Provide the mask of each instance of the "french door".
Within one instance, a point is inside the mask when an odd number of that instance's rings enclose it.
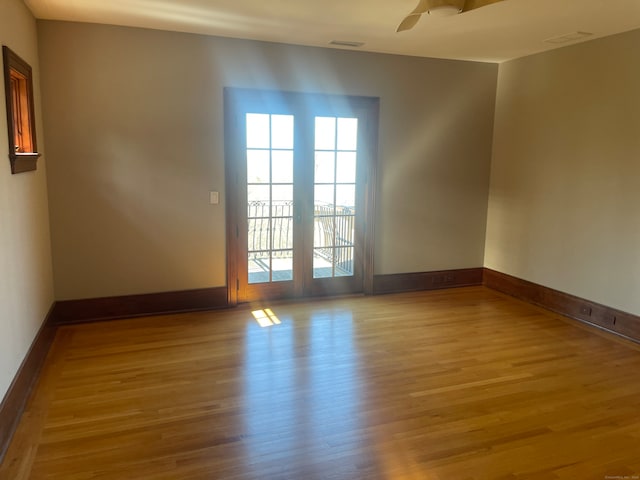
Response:
[[[350,97],[237,89],[225,89],[228,269],[229,303],[288,297],[366,292],[372,280],[373,196],[374,189],[378,99],[366,97]]]

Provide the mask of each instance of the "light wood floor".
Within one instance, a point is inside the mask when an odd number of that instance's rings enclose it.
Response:
[[[281,323],[264,329],[258,326],[248,306],[226,311],[143,318],[60,328],[40,381],[0,471],[0,479],[139,479],[387,479],[391,480],[570,479],[572,480],[640,477],[640,348],[478,286],[445,291],[270,304]]]

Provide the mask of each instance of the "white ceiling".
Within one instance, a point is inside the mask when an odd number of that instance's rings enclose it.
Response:
[[[640,0],[508,0],[451,17],[424,16],[413,30],[396,34],[395,29],[404,16],[417,5],[417,0],[24,0],[37,18],[130,26],[332,48],[331,40],[365,42],[358,50],[417,56],[493,62],[499,62],[571,44],[640,28]],[[576,32],[587,32],[593,34],[578,40],[560,44],[544,40]]]

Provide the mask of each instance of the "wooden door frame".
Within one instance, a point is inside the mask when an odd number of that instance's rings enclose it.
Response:
[[[364,134],[368,139],[363,145],[363,156],[365,160],[364,197],[363,261],[363,294],[373,294],[375,217],[376,211],[375,196],[377,187],[379,97],[370,97],[308,93],[224,87],[224,132],[226,227],[227,293],[228,306],[238,305],[239,268],[238,261],[240,249],[238,241],[240,226],[240,208],[243,202],[238,193],[243,190],[240,187],[240,169],[236,160],[244,155],[244,150],[239,149],[239,142],[233,140],[239,135],[239,120],[236,114],[238,106],[259,99],[267,104],[298,104],[304,101],[309,103],[320,102],[327,104],[338,103],[346,103],[356,110],[365,110],[367,120]]]

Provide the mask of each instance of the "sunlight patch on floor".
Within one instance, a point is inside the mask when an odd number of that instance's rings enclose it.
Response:
[[[270,327],[281,323],[278,317],[274,314],[272,310],[267,308],[268,309],[262,309],[253,311],[252,314],[256,320],[258,324],[262,327]]]

